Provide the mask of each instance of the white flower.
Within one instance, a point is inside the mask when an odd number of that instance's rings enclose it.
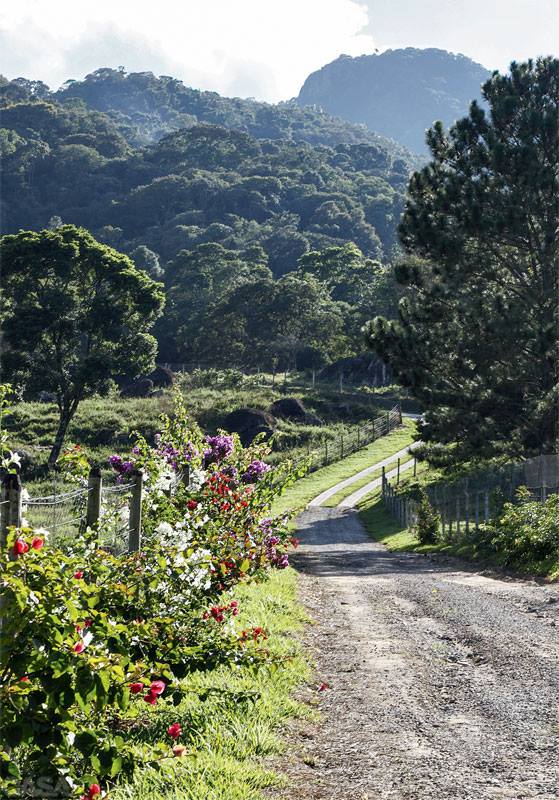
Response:
[[[203,485],[206,481],[206,472],[203,470],[191,469],[189,479],[189,488],[194,491],[199,490]]]

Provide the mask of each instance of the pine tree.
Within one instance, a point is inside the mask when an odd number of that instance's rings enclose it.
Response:
[[[508,75],[494,74],[482,88],[488,111],[473,102],[468,117],[459,120],[446,134],[439,122],[426,134],[433,160],[411,179],[400,235],[407,256],[396,269],[397,281],[408,287],[399,307],[398,321],[376,318],[368,327],[369,344],[390,364],[399,381],[421,402],[426,412],[422,438],[431,445],[431,460],[440,461],[504,454],[515,457],[555,450],[557,439],[559,279],[558,245],[559,59],[545,58],[512,65]]]

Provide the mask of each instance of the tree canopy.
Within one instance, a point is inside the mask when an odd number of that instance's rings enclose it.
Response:
[[[84,396],[105,389],[110,378],[120,374],[140,374],[153,367],[157,344],[150,330],[162,310],[164,299],[162,287],[150,279],[145,272],[136,270],[128,257],[97,241],[86,231],[67,225],[39,232],[28,231],[2,237],[0,247],[3,275],[3,370],[8,379],[23,385],[26,391],[46,390],[55,394],[60,414],[58,434],[49,461],[52,465],[56,459],[68,425]]]
[[[557,158],[559,150],[559,60],[550,58],[512,65],[510,75],[495,74],[483,87],[488,113],[474,102],[468,115],[446,133],[436,124],[427,135],[433,160],[412,178],[400,235],[409,257],[397,268],[397,277],[406,290],[396,322],[377,317],[369,328],[371,346],[388,361],[397,377],[427,409],[423,437],[428,443],[441,442],[445,447],[431,450],[432,458],[448,459],[500,454],[516,456],[551,451],[557,446],[559,293],[558,246],[559,220]]]

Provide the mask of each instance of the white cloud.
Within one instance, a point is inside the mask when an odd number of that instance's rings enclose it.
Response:
[[[98,0],[94,3],[68,0],[21,0],[0,11],[0,35],[3,43],[0,70],[9,77],[22,76],[41,79],[55,87],[68,78],[78,78],[101,66],[125,66],[129,71],[146,70],[173,75],[198,88],[211,89],[224,94],[252,95],[270,101],[288,98],[296,94],[308,74],[343,53],[357,55],[374,50],[373,37],[363,30],[368,21],[368,13],[361,0],[187,0],[150,0]]]

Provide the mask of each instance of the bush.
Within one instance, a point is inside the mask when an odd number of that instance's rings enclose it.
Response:
[[[222,664],[249,664],[256,668],[273,662],[265,646],[266,632],[259,626],[240,631],[234,622],[239,607],[231,593],[240,582],[263,579],[271,568],[286,568],[290,541],[286,518],[271,518],[270,503],[293,478],[287,465],[272,470],[262,459],[267,452],[263,444],[243,450],[236,436],[206,437],[188,421],[178,399],[173,418],[165,417],[154,448],[139,436],[129,457],[111,456],[110,463],[122,483],[136,467],[145,471],[144,536],[141,552],[117,556],[98,546],[104,530],[90,531],[62,550],[51,545],[48,532],[26,526],[11,530],[0,556],[0,580],[3,623],[0,632],[0,672],[1,734],[5,749],[0,758],[0,795],[21,798],[36,796],[37,786],[55,787],[60,796],[90,798],[95,787],[107,788],[117,778],[130,778],[137,764],[156,764],[176,756],[180,730],[172,724],[156,743],[138,743],[137,732],[148,728],[154,704],[165,705],[172,722],[173,709],[182,700],[181,679],[192,671],[211,670]],[[62,461],[82,481],[88,465],[83,453],[75,448]],[[14,460],[7,450],[6,469]]]
[[[550,495],[544,503],[532,500],[528,491],[524,486],[517,491],[517,503],[504,503],[500,517],[493,523],[488,532],[492,546],[502,555],[505,564],[539,561],[549,559],[559,560],[559,499],[557,495]]]
[[[425,490],[421,490],[420,498],[417,515],[417,521],[414,530],[419,542],[424,545],[437,543],[439,534],[440,516],[431,505],[427,494]]]

